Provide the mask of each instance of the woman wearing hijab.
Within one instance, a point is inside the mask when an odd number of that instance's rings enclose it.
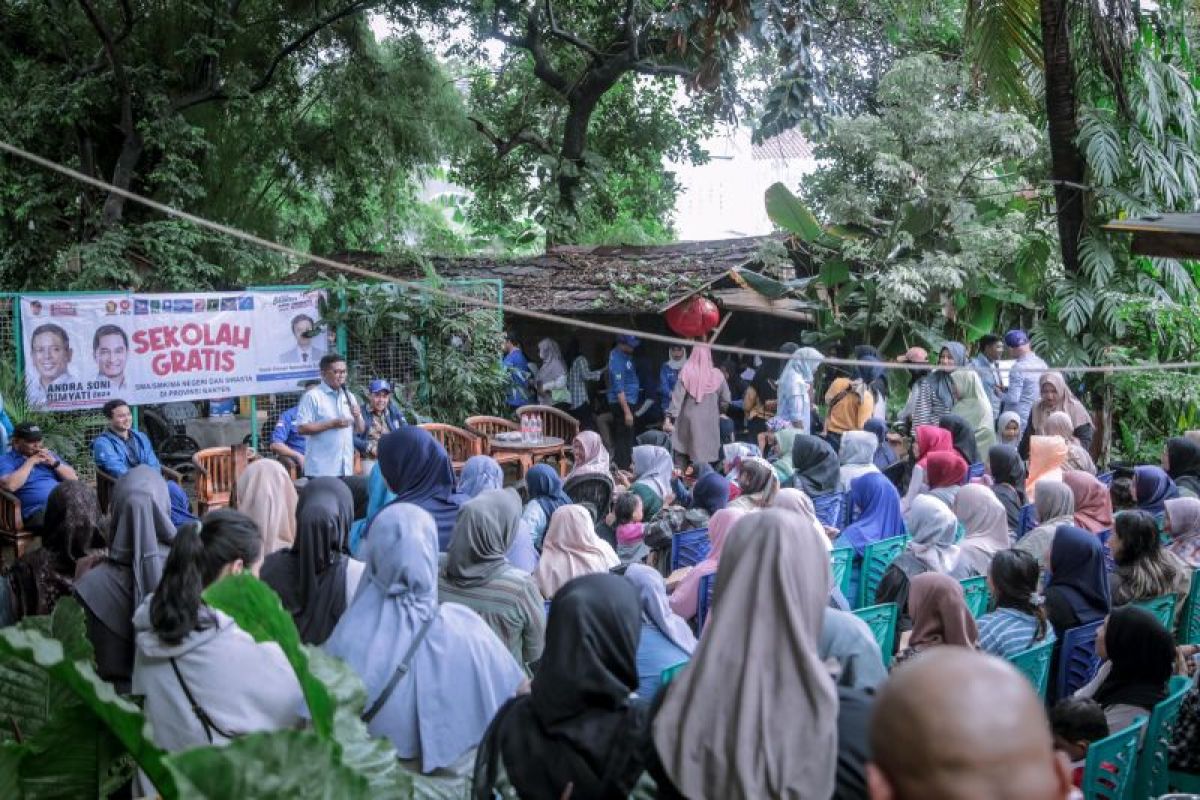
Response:
[[[570,392],[567,387],[567,367],[558,344],[550,338],[545,338],[538,342],[538,354],[541,364],[537,371],[535,379],[539,403],[556,407],[564,411],[570,411]]]
[[[371,735],[385,737],[392,743],[402,767],[447,783],[447,790],[464,791],[474,760],[474,751],[494,714],[525,680],[525,673],[486,623],[473,610],[454,603],[438,604],[437,526],[429,513],[409,503],[394,503],[378,514],[366,544],[366,570],[362,586],[323,648],[344,662],[363,680],[367,697],[367,726]]]
[[[992,560],[987,582],[993,597],[993,610],[980,618],[978,622],[980,650],[1002,658],[1009,658],[1030,648],[1041,642],[1054,640],[1055,636],[1049,625],[1038,591],[1041,572],[1035,559],[1026,552],[1014,549],[999,551]]]
[[[571,504],[571,500],[563,490],[563,482],[554,469],[547,464],[537,464],[526,473],[526,482],[528,497],[521,516],[521,524],[530,536],[536,549],[540,551],[552,515],[560,507]]]
[[[860,380],[847,377],[839,377],[833,380],[826,392],[825,397],[827,412],[825,423],[825,433],[827,438],[836,438],[848,431],[862,430],[867,420],[872,418],[874,410],[874,396],[870,389]]]
[[[1167,440],[1163,455],[1163,467],[1176,484],[1181,496],[1186,497],[1200,498],[1200,444],[1186,437],[1174,437]]]
[[[733,508],[726,508],[715,513],[710,520],[708,526],[709,550],[705,559],[697,564],[687,573],[671,595],[669,603],[673,612],[685,620],[690,620],[696,617],[698,610],[699,587],[701,578],[716,573],[727,537],[734,526],[747,512]]]
[[[967,464],[957,452],[940,451],[931,454],[926,458],[925,471],[925,479],[929,488],[927,493],[945,503],[949,508],[953,509],[956,498],[967,477]]]
[[[294,483],[281,463],[274,459],[255,459],[248,465],[238,479],[236,487],[237,509],[254,521],[263,537],[263,558],[290,547],[296,540],[296,512],[298,496]]]
[[[664,577],[670,575],[670,555],[672,538],[680,532],[709,527],[711,518],[719,511],[725,508],[729,501],[730,483],[725,477],[711,470],[697,481],[692,490],[692,505],[686,509],[676,506],[664,509],[653,522],[645,523],[643,529],[644,542],[655,554],[654,562]]]
[[[767,421],[774,416],[777,409],[777,384],[776,377],[779,373],[779,368],[772,359],[757,369],[743,397],[743,410],[746,432],[753,436],[760,453],[765,447],[765,435],[767,431]]]
[[[1021,509],[1027,504],[1024,491],[1026,480],[1025,465],[1016,447],[1011,445],[994,445],[988,451],[988,471],[992,479],[992,490],[1005,509],[1010,534],[1014,541],[1019,532]]]
[[[793,428],[804,434],[811,432],[813,386],[815,381],[815,372],[825,357],[820,352],[810,347],[796,349],[786,363],[780,376],[776,417],[780,420],[782,429]]]
[[[1131,486],[1133,497],[1139,510],[1147,511],[1160,518],[1164,510],[1164,502],[1168,499],[1179,497],[1179,492],[1174,482],[1162,468],[1155,466],[1139,466],[1135,469]]]
[[[1066,630],[1101,619],[1108,614],[1110,607],[1109,585],[1103,549],[1099,539],[1093,534],[1075,526],[1061,525],[1056,532],[1050,553],[1050,577],[1044,592],[1047,616],[1060,640]]]
[[[729,389],[720,370],[713,366],[710,347],[699,344],[693,347],[671,394],[662,431],[671,434],[672,444],[676,459],[681,460],[685,457],[695,464],[716,462],[720,456],[720,417],[731,401]]]
[[[142,465],[133,468],[117,481],[110,505],[109,532],[109,550],[107,556],[76,583],[75,592],[86,612],[88,636],[95,651],[97,672],[101,678],[114,684],[120,693],[129,693],[134,659],[134,612],[157,587],[170,544],[175,537],[176,529],[170,518],[167,486],[158,469]]]
[[[1005,411],[1000,414],[997,422],[998,442],[1001,444],[1019,447],[1021,440],[1021,423],[1019,415],[1012,411]]]
[[[881,471],[895,463],[898,459],[887,439],[888,428],[885,422],[877,418],[873,418],[864,425],[864,430],[876,436],[876,445],[872,457],[872,463]]]
[[[976,649],[978,645],[978,631],[975,621],[966,605],[962,585],[958,580],[943,574],[928,572],[919,575],[912,579],[908,601],[909,614],[912,621],[912,628],[907,647],[896,655],[893,666],[904,662],[934,647],[949,645]]]
[[[993,411],[982,381],[978,372],[973,368],[956,370],[951,376],[952,384],[958,399],[952,407],[950,415],[962,419],[973,431],[977,454],[985,454],[996,442]],[[977,463],[981,460],[977,458],[970,463]]]
[[[529,691],[504,704],[488,728],[476,760],[472,800],[491,800],[495,797],[519,797],[534,800],[600,800],[642,796],[653,789],[644,772],[650,751],[648,706],[632,697],[638,685],[637,656],[642,628],[638,590],[625,577],[603,574],[579,577],[563,587],[550,612],[543,658]]]
[[[932,454],[941,452],[953,454],[963,465],[964,476],[968,466],[954,448],[953,437],[949,430],[933,425],[921,425],[916,428],[913,456],[917,460],[913,468],[907,491],[902,501],[902,508],[906,511],[916,496],[928,491],[930,487],[927,474],[928,460]]]
[[[688,349],[681,345],[673,344],[668,347],[668,360],[662,364],[659,371],[657,384],[655,385],[657,393],[656,398],[664,410],[670,405],[671,397],[680,375],[688,360]]]
[[[900,632],[911,629],[911,620],[907,613],[909,593],[912,579],[927,572],[948,574],[957,562],[960,548],[955,543],[958,525],[955,515],[944,503],[926,494],[915,499],[906,519],[906,527],[911,539],[905,550],[898,555],[885,571],[876,591],[874,603],[895,602],[900,612],[896,630]]]
[[[899,418],[910,420],[913,426],[936,425],[941,417],[951,412],[956,400],[952,375],[956,370],[967,366],[967,349],[959,342],[944,342],[940,348],[937,367],[915,379],[910,389],[910,397]],[[908,352],[918,351],[923,358],[924,351],[914,347]]]
[[[980,463],[979,452],[976,445],[974,430],[970,424],[963,418],[952,414],[947,414],[940,418],[939,427],[949,431],[951,435],[954,449],[963,459],[969,465]]]
[[[102,520],[95,491],[88,484],[77,481],[62,481],[52,490],[47,500],[41,532],[41,547],[24,553],[21,558],[5,570],[0,570],[0,596],[9,591],[12,607],[4,614],[4,597],[0,597],[0,627],[11,625],[28,616],[49,615],[60,598],[72,594],[75,582],[104,559],[105,542],[101,528]]]
[[[493,489],[484,492],[465,504],[459,514],[452,539],[439,577],[439,602],[460,604],[474,610],[495,633],[517,662],[523,665],[527,674],[532,674],[531,666],[541,658],[545,631],[543,602],[536,584],[530,574],[509,564],[505,557],[519,528],[521,509],[519,496],[513,490]]]
[[[391,502],[415,505],[430,514],[437,526],[439,549],[443,551],[448,547],[457,514],[463,498],[455,492],[455,481],[451,461],[443,446],[427,431],[415,425],[408,425],[382,436],[377,447],[379,468],[388,488],[395,496]],[[367,537],[372,529],[369,525],[362,535]]]
[[[310,479],[303,489],[296,510],[297,521],[296,538],[290,549],[271,554],[263,562],[261,577],[280,597],[284,607],[293,617],[303,643],[317,645],[325,641],[355,595],[365,565],[345,555],[353,512],[350,491],[339,478],[321,477]]]
[[[1161,545],[1158,523],[1152,515],[1143,511],[1123,511],[1116,515],[1113,533],[1108,542],[1110,552],[1117,568],[1109,575],[1109,593],[1114,606],[1153,598],[1168,594],[1175,594],[1177,612],[1182,612],[1190,587],[1193,569]]]
[[[838,491],[840,478],[840,469],[838,456],[828,442],[819,437],[811,435],[800,435],[794,440],[792,449],[793,469],[791,486],[805,492],[811,498]]]
[[[689,666],[670,685],[653,724],[653,741],[661,766],[659,797],[716,798],[799,797],[827,798],[833,795],[837,748],[838,697],[835,683],[819,654],[820,635],[831,586],[829,559],[817,535],[796,515],[776,508],[741,518],[730,534],[718,567],[715,608]],[[805,730],[804,747],[795,747],[794,731]]]
[[[672,612],[668,602],[665,583],[661,574],[649,567],[641,564],[631,564],[623,574],[638,589],[642,611],[642,629],[637,655],[638,677],[637,696],[646,701],[652,701],[660,688],[661,673],[668,668],[689,660],[696,647],[696,638],[684,619]]]
[[[660,504],[669,504],[674,498],[672,487],[672,479],[674,475],[674,465],[670,451],[660,446],[642,444],[633,448],[633,487],[640,485],[649,488],[658,499]],[[651,518],[647,513],[646,518]]]
[[[463,466],[458,483],[458,493],[463,496],[464,502],[468,499],[476,497],[483,492],[503,488],[504,475],[503,470],[495,459],[486,455],[476,455],[469,458]]]
[[[722,466],[725,476],[732,482],[736,482],[738,470],[743,459],[753,457],[760,456],[761,452],[757,445],[741,442],[734,442],[722,446]]]
[[[1036,483],[1045,480],[1061,482],[1064,472],[1063,468],[1069,455],[1066,443],[1061,437],[1035,435],[1030,438],[1030,454],[1026,487],[1026,493],[1030,502],[1036,502]]]
[[[1033,555],[1040,568],[1044,570],[1048,567],[1050,551],[1058,528],[1062,525],[1076,525],[1074,492],[1064,482],[1045,480],[1039,482],[1037,496],[1034,503],[1036,518],[1040,524],[1027,532],[1013,547]]]
[[[1075,693],[1076,698],[1092,698],[1103,707],[1110,731],[1115,732],[1126,728],[1140,718],[1148,717],[1158,703],[1166,698],[1168,681],[1174,670],[1176,659],[1174,637],[1153,614],[1136,606],[1114,609],[1097,633],[1096,652],[1103,661],[1093,680]]]
[[[965,532],[960,548],[958,560],[951,574],[954,578],[963,579],[988,574],[992,558],[999,552],[1008,548],[1010,543],[1006,516],[1003,506],[988,487],[978,484],[971,484],[960,488],[954,503],[954,512]]]
[[[1192,498],[1173,498],[1165,502],[1164,530],[1170,537],[1170,542],[1167,547],[1179,560],[1193,568],[1200,567],[1200,499]]]
[[[1055,412],[1062,412],[1068,415],[1073,436],[1077,439],[1085,451],[1091,446],[1094,430],[1091,416],[1081,402],[1073,395],[1060,372],[1043,372],[1039,378],[1040,400],[1034,404],[1031,414],[1031,426],[1034,434],[1043,435],[1055,435],[1045,429],[1048,418]]]
[[[599,435],[593,431],[582,431],[573,439],[572,446],[574,461],[572,468],[568,474],[566,480],[586,475],[599,475],[611,477],[611,472],[609,455]]]
[[[878,474],[880,470],[873,464],[878,440],[874,434],[865,431],[849,431],[842,435],[839,450],[839,491],[849,491],[851,483],[860,476],[873,473]]]
[[[1074,524],[1094,534],[1113,529],[1113,512],[1112,501],[1109,489],[1094,476],[1080,471],[1069,471],[1064,473],[1063,483],[1070,488],[1074,497]]]
[[[889,387],[885,370],[882,365],[884,360],[877,348],[869,345],[859,345],[854,348],[853,353],[855,359],[866,362],[855,367],[855,374],[870,391],[873,397],[873,413],[872,418],[881,421],[885,421],[887,411],[886,407],[889,394]]]
[[[770,506],[781,486],[773,468],[765,459],[753,457],[742,461],[737,481],[740,491],[739,496],[730,503],[730,507],[738,508],[748,511],[758,510]]]
[[[242,573],[261,558],[261,536],[254,523],[239,512],[223,509],[206,514],[202,524],[193,523],[183,527],[175,538],[157,587],[139,606],[131,624],[137,632],[132,692],[144,698],[144,713],[155,745],[170,752],[228,742],[237,736],[256,732],[295,729],[301,725],[306,708],[302,691],[292,667],[276,642],[257,642],[225,614],[204,604],[202,591],[223,575]],[[152,796],[157,793],[142,779],[137,796]]]
[[[826,606],[819,644],[819,655],[828,665],[831,660],[837,664],[837,671],[834,677],[839,688],[848,688],[876,691],[887,680],[887,670],[884,666],[882,652],[867,623],[850,612]],[[838,798],[844,795],[834,794]]]
[[[570,580],[581,575],[609,571],[621,563],[614,550],[605,542],[595,535],[591,516],[583,507],[576,505],[566,505],[559,508],[553,513],[543,544],[542,554],[533,576],[544,598],[552,599],[557,591]]]
[[[774,435],[776,446],[775,458],[771,463],[781,484],[786,486],[794,473],[794,466],[792,458],[792,451],[796,437],[803,434],[799,428],[790,427],[777,430]]]
[[[879,473],[868,473],[851,482],[849,502],[852,510],[857,509],[855,520],[843,529],[834,543],[835,547],[849,546],[853,548],[858,559],[862,557],[866,545],[884,539],[906,534],[905,522],[900,510],[899,496],[892,484]]]
[[[1054,412],[1047,417],[1043,425],[1043,430],[1047,436],[1057,436],[1063,439],[1067,444],[1067,459],[1063,467],[1064,471],[1080,471],[1095,475],[1097,471],[1091,456],[1074,435],[1070,417],[1064,412]]]

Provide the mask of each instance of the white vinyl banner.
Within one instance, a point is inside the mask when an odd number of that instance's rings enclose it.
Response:
[[[318,314],[319,291],[249,291],[241,293],[24,295],[20,299],[25,381],[30,402],[52,410],[95,408],[118,396],[133,405],[297,391],[298,381],[318,376],[318,360],[331,349],[332,332],[320,328]]]

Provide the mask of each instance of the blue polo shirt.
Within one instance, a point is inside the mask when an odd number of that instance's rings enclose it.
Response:
[[[21,503],[23,521],[28,519],[44,509],[50,493],[61,481],[57,474],[48,465],[40,464],[32,469],[24,485],[14,493]],[[19,469],[25,464],[27,457],[10,449],[0,459],[0,477],[8,476]]]
[[[281,443],[301,454],[305,453],[307,439],[296,430],[296,417],[299,407],[293,407],[282,412],[271,434],[271,443]]]
[[[510,387],[506,399],[507,404],[514,408],[529,404],[533,398],[529,385],[531,375],[527,358],[521,350],[517,347],[504,356],[502,363],[509,377]]]
[[[624,392],[627,403],[632,407],[640,401],[640,383],[632,354],[625,353],[618,347],[614,347],[610,354],[608,363],[609,383],[607,398],[610,403],[618,403],[618,393]]]

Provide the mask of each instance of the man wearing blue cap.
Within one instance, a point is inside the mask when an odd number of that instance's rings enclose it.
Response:
[[[1015,329],[1007,332],[1003,340],[1011,356],[1015,361],[1010,370],[1008,387],[1003,400],[1002,412],[1013,411],[1019,418],[1022,436],[1029,421],[1032,408],[1039,396],[1039,381],[1041,374],[1047,370],[1047,364],[1033,352],[1029,337],[1023,330]]]
[[[377,445],[382,436],[397,429],[406,424],[406,420],[398,408],[391,402],[392,388],[389,382],[380,378],[371,381],[368,387],[368,412],[365,433],[355,437],[355,446],[364,458],[375,459],[377,455]]]
[[[613,416],[613,463],[624,469],[630,468],[632,460],[632,450],[635,431],[635,418],[633,410],[638,404],[641,392],[640,382],[632,355],[634,351],[640,344],[640,340],[634,335],[620,335],[610,355],[608,365],[609,375],[608,400]]]

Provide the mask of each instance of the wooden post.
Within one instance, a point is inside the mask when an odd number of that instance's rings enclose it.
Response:
[[[728,312],[715,329],[708,340],[708,344],[713,344],[720,335],[732,317],[733,312]]]

